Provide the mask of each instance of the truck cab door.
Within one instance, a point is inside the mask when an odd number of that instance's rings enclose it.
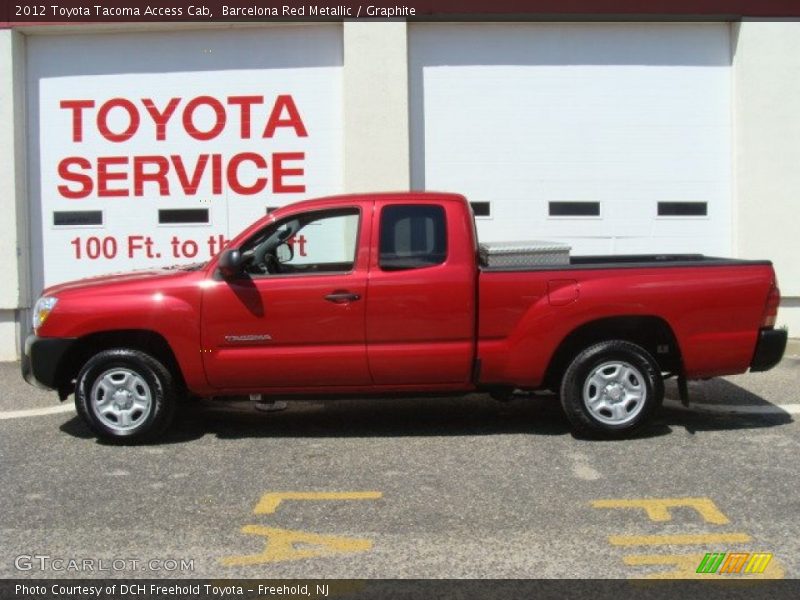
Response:
[[[244,270],[236,277],[222,278],[219,273],[209,280],[203,294],[202,319],[202,355],[207,378],[211,386],[220,389],[268,390],[272,388],[313,388],[333,386],[367,385],[371,383],[367,362],[364,319],[369,255],[369,236],[372,202],[361,201],[349,206],[295,213],[267,225],[238,248],[245,259]]]
[[[373,381],[377,385],[463,384],[470,382],[475,350],[475,322],[477,273],[474,250],[470,250],[468,241],[474,239],[463,206],[455,203],[410,201],[406,203],[376,203],[366,318],[368,359]]]

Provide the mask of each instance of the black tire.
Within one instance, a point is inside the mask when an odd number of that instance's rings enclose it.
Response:
[[[592,345],[578,354],[564,373],[560,388],[561,405],[576,432],[591,437],[619,438],[627,436],[647,422],[662,403],[664,394],[663,381],[657,363],[647,351],[634,343],[618,340],[611,340]]]
[[[98,437],[118,442],[135,443],[152,440],[164,432],[173,418],[176,405],[176,395],[173,375],[157,360],[142,351],[119,348],[100,352],[87,361],[78,375],[76,383],[75,403],[78,414]]]

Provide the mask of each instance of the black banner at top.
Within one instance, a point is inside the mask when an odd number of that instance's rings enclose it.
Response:
[[[0,26],[102,22],[256,22],[370,20],[404,19],[411,20],[569,20],[583,19],[606,20],[648,19],[655,20],[733,20],[748,17],[773,18],[800,17],[800,3],[796,0],[460,0],[344,0],[337,1],[257,0],[6,0],[0,9]]]

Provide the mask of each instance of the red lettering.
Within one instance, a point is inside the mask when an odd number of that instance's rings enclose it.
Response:
[[[306,191],[304,162],[305,152],[274,153],[270,157],[254,152],[242,152],[228,158],[218,153],[197,155],[196,159],[185,159],[179,154],[169,155],[104,156],[93,159],[76,156],[66,157],[59,162],[57,170],[61,180],[57,186],[58,192],[62,197],[72,199],[86,198],[94,193],[100,198],[157,195],[165,198],[171,194],[170,177],[176,177],[182,192],[188,196],[196,195],[201,185],[211,186],[210,193],[218,196],[229,191],[242,195],[254,195],[265,191],[269,185],[274,194],[302,193]]]
[[[303,184],[284,184],[284,177],[304,176],[304,168],[286,168],[283,161],[304,160],[305,156],[305,152],[292,152],[290,153],[274,153],[272,157],[273,167],[273,193],[301,193],[306,191],[306,186]]]
[[[156,126],[156,140],[163,141],[166,139],[166,126],[169,120],[175,111],[180,101],[180,98],[172,98],[166,106],[163,111],[159,111],[151,99],[141,99],[144,105]]]
[[[256,164],[257,168],[264,169],[268,168],[266,161],[260,154],[248,152],[238,154],[232,157],[227,168],[227,175],[229,186],[235,193],[244,195],[249,194],[255,194],[263,191],[266,186],[268,181],[266,177],[258,177],[252,186],[245,186],[239,181],[238,174],[238,168],[241,163],[245,161],[250,161]]]
[[[295,129],[295,134],[299,137],[307,137],[307,131],[297,108],[291,95],[279,95],[276,100],[271,113],[269,117],[264,131],[262,137],[267,138],[273,137],[278,127],[289,127]],[[282,118],[282,113],[286,110],[287,114],[287,118]]]
[[[189,179],[186,168],[180,155],[171,155],[171,159],[175,168],[176,173],[183,190],[186,195],[195,195],[198,188],[210,156],[206,154],[200,154],[198,158],[195,168],[190,179]]]
[[[285,242],[292,248],[293,252],[298,253],[302,257],[307,257],[306,246],[307,240],[304,235],[301,234],[300,236],[292,236]]]
[[[217,98],[206,95],[191,99],[183,109],[182,124],[187,134],[196,140],[207,141],[222,135],[227,123],[226,107]],[[141,115],[138,108],[131,100],[118,97],[107,100],[99,108],[96,115],[97,130],[106,140],[117,143],[125,142],[136,134],[141,124]],[[290,128],[297,137],[307,137],[308,133],[305,124],[292,95],[284,94],[276,96],[262,134],[262,138],[273,138],[279,128]],[[142,98],[141,102],[155,125],[155,140],[163,141],[167,140],[167,127],[182,101],[181,97],[173,97],[161,108],[150,98]],[[242,139],[252,138],[253,107],[264,104],[264,96],[260,95],[227,96],[227,104],[239,110],[239,134]],[[84,112],[96,106],[94,100],[61,100],[60,107],[71,112],[72,124],[71,132],[73,142],[84,141]],[[116,108],[127,113],[127,123],[121,131],[113,131],[109,124],[109,116]],[[202,107],[211,111],[211,122],[209,128],[202,130],[196,124],[196,111]]]
[[[126,99],[122,98],[113,98],[102,105],[99,110],[97,116],[97,126],[99,131],[104,138],[113,142],[122,142],[131,138],[137,132],[140,122],[140,117],[138,111],[133,103]],[[121,133],[113,133],[108,126],[108,114],[112,109],[117,107],[123,109],[128,113],[129,123],[127,128]]]
[[[74,166],[80,169],[91,169],[91,163],[85,158],[72,156],[62,159],[58,166],[58,172],[60,177],[64,180],[80,184],[80,188],[76,189],[72,189],[67,185],[58,185],[58,192],[65,198],[72,199],[79,199],[84,198],[90,195],[93,189],[93,181],[90,175],[83,173],[71,171],[70,168]]]
[[[98,190],[97,195],[100,197],[124,197],[130,195],[128,189],[110,189],[107,184],[111,181],[126,181],[128,177],[127,172],[109,172],[108,167],[114,165],[128,165],[128,157],[99,157],[97,160],[97,184]]]
[[[227,98],[228,104],[238,105],[240,109],[240,135],[242,139],[250,139],[251,135],[251,107],[255,104],[262,104],[264,100],[264,96],[233,96]]]
[[[200,96],[190,101],[184,110],[183,115],[183,124],[186,131],[190,136],[198,140],[205,141],[215,138],[221,133],[225,126],[226,122],[226,114],[223,105],[216,99],[210,96]],[[201,131],[195,127],[193,120],[195,110],[202,105],[207,105],[214,111],[216,120],[213,126],[207,131]]]
[[[158,184],[159,188],[159,195],[164,196],[169,195],[169,187],[167,178],[167,174],[169,170],[169,163],[165,156],[136,156],[133,160],[133,164],[134,172],[133,176],[134,182],[134,196],[144,196],[143,186],[145,182],[153,182]],[[145,165],[150,165],[155,164],[158,169],[154,172],[145,172]]]
[[[62,100],[60,103],[60,108],[72,110],[72,142],[81,142],[83,139],[83,122],[82,113],[83,109],[94,107],[95,103],[91,100]]]
[[[216,195],[222,194],[222,156],[219,154],[212,154],[212,193]]]
[[[193,240],[185,240],[181,246],[181,250],[184,256],[189,258],[193,258],[198,254],[199,248],[198,244]]]

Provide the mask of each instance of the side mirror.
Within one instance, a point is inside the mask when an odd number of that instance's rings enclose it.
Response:
[[[226,249],[222,254],[217,265],[223,278],[228,279],[235,278],[241,273],[244,260],[243,256],[238,249]]]
[[[294,256],[293,246],[287,243],[281,243],[276,249],[276,257],[279,263],[283,264],[288,262],[292,260]]]

